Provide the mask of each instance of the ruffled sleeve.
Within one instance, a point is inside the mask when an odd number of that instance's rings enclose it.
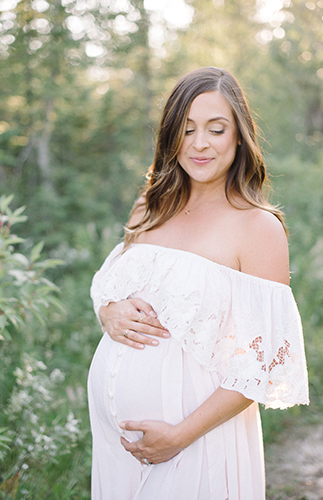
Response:
[[[222,387],[231,390],[235,390],[249,398],[265,405],[266,408],[279,408],[283,409],[298,404],[308,404],[308,382],[301,319],[291,290],[288,286],[257,278],[242,275],[235,279],[232,288],[232,304],[231,314],[233,328],[231,332],[231,347],[228,353],[223,373]]]
[[[105,283],[111,267],[118,259],[122,252],[123,247],[123,243],[120,243],[114,248],[108,256],[99,270],[95,274],[93,278],[90,293],[93,303],[94,310],[97,317],[100,323],[99,312],[101,305],[103,305],[102,300],[103,292],[104,294]],[[105,305],[114,300],[112,296],[111,299],[106,299]]]

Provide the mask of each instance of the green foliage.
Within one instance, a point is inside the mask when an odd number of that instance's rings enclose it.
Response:
[[[11,232],[12,225],[25,221],[26,217],[21,215],[25,207],[19,208],[12,212],[9,205],[13,198],[2,196],[0,200],[0,313],[0,340],[11,339],[10,331],[12,326],[16,327],[24,325],[29,315],[37,317],[41,324],[45,326],[46,310],[51,306],[62,307],[53,292],[57,292],[58,288],[44,276],[46,270],[63,264],[63,261],[51,259],[40,260],[41,252],[43,248],[43,242],[39,243],[32,248],[28,257],[15,250],[15,245],[21,244],[24,240]]]
[[[8,427],[1,427],[0,430],[0,461],[2,461],[3,460],[5,451],[10,449],[11,448],[7,445],[13,440],[9,437],[8,433],[9,429]]]
[[[61,454],[70,453],[71,446],[75,444],[80,433],[79,422],[70,411],[67,420],[62,426],[60,414],[52,421],[52,415],[56,414],[63,402],[57,396],[57,383],[64,381],[65,375],[57,368],[47,374],[47,367],[44,363],[33,358],[25,353],[22,360],[22,368],[15,369],[16,384],[9,399],[6,409],[6,414],[12,427],[16,429],[14,443],[18,457],[17,462],[22,463],[26,460],[30,463],[37,462],[39,468],[48,463],[57,463]]]
[[[64,263],[59,259],[42,259],[43,242],[31,246],[28,255],[17,250],[18,245],[23,246],[24,240],[12,232],[12,225],[25,222],[24,207],[12,211],[9,206],[13,198],[2,196],[0,200],[0,284],[1,298],[0,302],[1,334],[2,347],[0,351],[0,365],[1,395],[0,419],[5,425],[0,430],[0,485],[1,498],[26,498],[26,494],[32,494],[34,498],[42,499],[47,497],[49,488],[47,484],[35,478],[41,477],[44,470],[50,471],[51,464],[66,464],[63,457],[70,454],[75,449],[76,456],[85,447],[89,456],[89,448],[86,444],[89,427],[86,417],[85,429],[81,429],[81,419],[74,416],[71,406],[80,413],[85,406],[85,400],[83,394],[73,400],[70,406],[61,385],[65,380],[65,375],[48,353],[45,346],[48,342],[48,331],[52,317],[66,317],[65,310],[56,296],[60,289],[45,276],[47,272]],[[51,472],[54,484],[59,479],[62,472],[58,467],[56,475]],[[48,366],[42,361],[46,352]],[[70,482],[69,474],[64,472],[66,481]],[[85,476],[85,492],[89,488]],[[73,393],[73,387],[68,390]]]
[[[289,241],[290,245],[291,282],[305,325],[311,331],[315,327],[323,325],[323,313],[322,309],[323,295],[323,255],[322,251],[323,241],[322,223],[323,219],[323,200],[321,190],[323,183],[323,171],[320,162],[306,161],[295,155],[291,155],[282,159],[273,156],[269,161],[270,169],[273,175],[275,190],[275,201],[282,205],[285,211],[290,233]]]
[[[263,117],[271,124],[272,144],[275,153],[300,155],[303,160],[312,160],[317,161],[321,155],[323,143],[323,105],[322,81],[323,75],[322,66],[323,48],[322,41],[323,29],[322,22],[323,6],[322,2],[303,2],[303,0],[295,0],[286,3],[284,7],[264,28],[272,33],[273,39],[271,43],[267,44],[271,65],[270,70],[263,73],[262,79],[266,84],[266,95],[261,94],[260,99],[265,98],[271,106],[266,105],[266,113]]]

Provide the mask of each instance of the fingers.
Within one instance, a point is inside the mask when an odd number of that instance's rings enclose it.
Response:
[[[132,454],[132,456],[142,463],[143,464],[148,465],[152,465],[153,461],[147,459],[146,456],[148,453],[147,449],[144,446],[140,445],[138,441],[133,443],[129,443],[125,438],[121,437],[120,440],[122,445],[124,446],[125,450]]]
[[[111,338],[118,341],[123,344],[139,349],[144,349],[145,345],[152,346],[159,346],[159,341],[155,339],[150,337],[149,335],[158,336],[164,338],[169,338],[170,334],[167,332],[155,334],[153,329],[148,331],[147,330],[147,334],[142,334],[137,331],[128,328],[124,328],[121,330],[116,330],[110,333]]]
[[[139,298],[135,298],[133,299],[129,299],[129,302],[133,304],[133,306],[137,309],[138,313],[133,319],[140,323],[144,323],[153,327],[167,331],[167,329],[160,322],[157,317],[156,313],[153,309],[150,304]]]
[[[120,438],[121,443],[125,449],[125,450],[129,452],[139,460],[142,460],[148,453],[147,447],[143,443],[142,439],[133,442],[129,441],[122,436]],[[143,431],[145,426],[140,423],[142,422],[134,422],[128,421],[120,423],[120,427],[125,430],[132,431]]]
[[[112,302],[107,306],[101,306],[99,313],[103,331],[107,331],[112,339],[130,347],[138,349],[143,349],[145,345],[156,346],[160,343],[153,337],[168,338],[170,335],[167,329],[163,327],[157,318],[155,313],[150,305],[143,300],[138,298],[134,298],[117,302]]]
[[[151,324],[147,322],[151,319],[146,316],[145,317],[140,319],[140,321],[137,320],[133,321],[127,323],[129,327],[129,329],[134,331],[140,334],[151,335],[162,338],[167,338],[170,336],[169,333],[167,329],[163,327],[159,327],[154,324]]]
[[[120,341],[126,345],[127,345],[141,349],[142,349],[146,346],[144,345],[157,346],[159,343],[159,341],[146,336],[141,334],[140,333],[133,330],[126,329],[123,335],[124,339],[120,340]]]
[[[125,450],[131,453],[143,454],[143,450],[138,446],[137,442],[131,442],[133,443],[128,442],[125,438],[121,437],[120,440]]]
[[[122,335],[114,334],[110,334],[110,336],[113,340],[117,340],[118,342],[136,349],[143,349],[145,348],[145,344],[148,345],[154,345],[152,339],[147,340],[149,339],[147,337],[140,335],[135,332],[128,329],[127,328],[124,332],[123,337]],[[158,342],[157,340],[157,344],[158,346]],[[141,340],[142,337],[142,342]]]
[[[142,443],[142,439],[132,442],[127,441],[123,436],[120,439],[123,446],[124,446],[125,450],[131,453],[139,460],[144,458],[146,450]],[[121,429],[131,431],[139,431],[144,432],[145,426],[142,422],[134,421],[126,421],[119,424]]]
[[[130,299],[130,302],[132,302],[138,310],[138,311],[142,311],[146,316],[149,316],[153,318],[157,318],[157,314],[156,313],[153,309],[150,304],[139,298],[133,298],[135,299]]]
[[[147,311],[151,306],[141,299],[135,298],[137,299],[130,299],[116,304],[116,307],[119,307],[119,311],[110,322],[110,335],[123,335],[128,330],[126,337],[133,342],[137,342],[146,345],[157,346],[159,342],[146,336],[151,336],[163,338],[169,338],[170,335],[167,329],[161,325],[158,319],[152,316],[139,311],[137,307],[144,307],[145,303]]]
[[[119,424],[119,425],[121,429],[129,431],[137,431],[146,432],[147,425],[146,425],[145,421],[124,421]]]

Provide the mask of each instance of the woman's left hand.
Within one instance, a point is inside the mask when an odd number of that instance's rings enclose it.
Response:
[[[156,464],[168,461],[179,453],[183,449],[177,443],[175,432],[176,427],[161,421],[147,420],[138,422],[134,421],[126,421],[121,423],[120,426],[123,430],[132,431],[140,431],[144,434],[140,440],[130,443],[126,439],[121,436],[121,442],[125,449],[133,455],[138,460],[143,463],[146,463],[145,459],[151,464]]]

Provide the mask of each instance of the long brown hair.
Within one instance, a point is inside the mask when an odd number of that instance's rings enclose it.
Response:
[[[232,74],[225,70],[212,67],[206,67],[188,73],[177,83],[167,101],[162,114],[158,134],[156,151],[154,161],[147,173],[147,182],[143,189],[145,210],[141,222],[125,228],[125,249],[134,241],[140,233],[159,227],[182,210],[189,200],[190,194],[190,178],[177,161],[177,155],[180,149],[185,133],[190,106],[196,97],[203,93],[217,90],[224,96],[231,108],[237,125],[241,145],[237,148],[235,158],[228,172],[225,188],[226,196],[229,202],[237,208],[242,208],[235,205],[232,199],[231,193],[237,193],[252,206],[266,210],[274,214],[281,221],[286,231],[283,212],[270,204],[264,194],[264,186],[268,186],[268,179],[260,148],[258,144],[255,124],[251,116],[247,101],[239,84]],[[132,213],[139,207],[138,201],[134,207]]]

